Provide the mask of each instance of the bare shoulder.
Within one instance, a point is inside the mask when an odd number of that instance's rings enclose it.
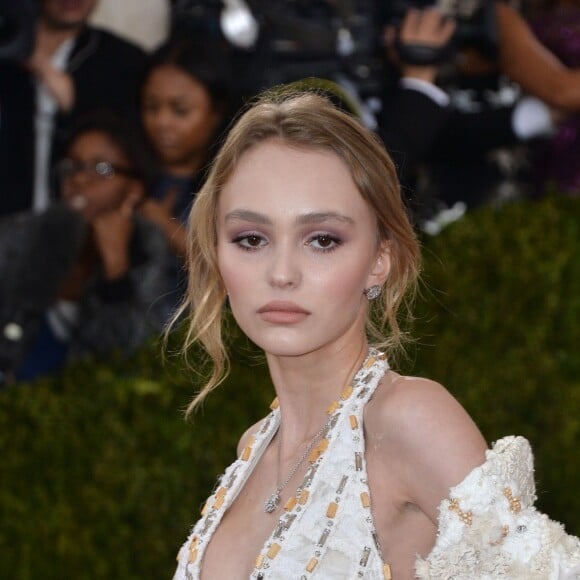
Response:
[[[404,376],[390,370],[385,376],[376,391],[369,409],[368,420],[377,420],[386,427],[388,423],[403,437],[421,437],[425,430],[434,429],[445,432],[451,429],[461,429],[462,431],[479,433],[472,419],[456,399],[440,384],[432,380],[418,377]]]
[[[247,445],[251,437],[257,433],[261,429],[262,425],[266,418],[263,418],[258,421],[248,428],[241,436],[237,446],[237,453],[239,456],[246,445]]]
[[[403,376],[389,370],[365,411],[365,429],[369,443],[381,441],[379,459],[387,464],[398,466],[402,485],[409,490],[410,499],[432,513],[441,499],[447,497],[449,488],[461,482],[470,471],[484,461],[487,445],[481,433],[467,412],[453,396],[440,384],[429,379]]]

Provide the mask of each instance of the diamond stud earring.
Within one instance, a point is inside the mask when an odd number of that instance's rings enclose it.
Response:
[[[380,295],[382,291],[382,287],[379,285],[374,285],[369,288],[364,290],[363,292],[369,301],[373,300],[380,296]]]

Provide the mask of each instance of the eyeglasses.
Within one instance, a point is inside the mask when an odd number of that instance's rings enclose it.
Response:
[[[133,170],[115,165],[107,161],[99,161],[83,163],[70,158],[64,158],[56,167],[56,172],[60,179],[68,178],[80,172],[93,179],[108,180],[112,179],[117,175],[123,175],[133,177],[137,176]]]

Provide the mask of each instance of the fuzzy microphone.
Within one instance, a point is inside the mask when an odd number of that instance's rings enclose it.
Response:
[[[70,271],[83,245],[86,234],[86,227],[80,215],[62,204],[56,204],[41,214],[18,214],[0,220],[0,374],[6,374],[16,370],[35,338],[39,324],[48,307],[56,300],[60,286]]]

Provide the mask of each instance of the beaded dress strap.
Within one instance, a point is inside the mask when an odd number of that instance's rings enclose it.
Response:
[[[312,509],[312,501],[321,486],[325,486],[327,482],[320,479],[320,472],[325,471],[325,464],[332,460],[333,450],[343,436],[348,435],[348,431],[353,431],[353,436],[359,443],[353,461],[356,466],[356,473],[360,475],[365,483],[355,482],[353,477],[342,477],[331,498],[327,492],[323,492],[330,500],[322,512],[321,527],[311,544],[311,554],[305,558],[304,567],[298,578],[307,579],[314,573],[325,552],[328,540],[332,541],[333,520],[339,511],[341,496],[347,496],[349,487],[356,486],[363,508],[370,513],[370,500],[366,478],[366,467],[364,461],[364,440],[362,436],[362,414],[365,404],[371,397],[388,367],[384,355],[375,349],[370,349],[369,354],[349,385],[343,389],[338,400],[332,403],[327,410],[331,418],[329,429],[309,458],[310,466],[302,483],[283,507],[283,512],[276,527],[257,558],[255,567],[250,576],[252,580],[266,580],[277,578],[291,578],[294,571],[289,575],[289,568],[281,564],[291,547],[285,544],[292,544],[292,538],[299,529],[304,534],[306,524],[301,522],[309,508]],[[371,560],[371,547],[364,546],[359,556],[362,570]],[[371,545],[378,544],[371,516],[365,525]],[[285,575],[280,576],[282,568]]]

